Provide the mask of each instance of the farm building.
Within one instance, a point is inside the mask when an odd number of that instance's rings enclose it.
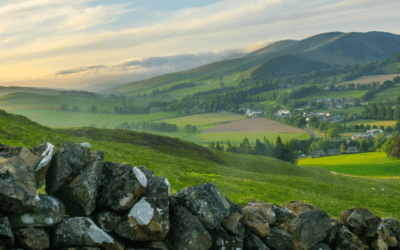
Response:
[[[349,153],[358,153],[359,151],[357,147],[353,146],[352,146],[348,148],[346,152]]]
[[[327,152],[328,155],[336,155],[340,154],[340,153],[339,149],[328,149]]]
[[[326,156],[325,152],[323,150],[320,150],[316,151],[312,151],[312,158],[318,158],[316,157]]]

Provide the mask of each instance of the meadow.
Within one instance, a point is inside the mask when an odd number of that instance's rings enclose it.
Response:
[[[364,126],[366,125],[370,125],[371,127],[374,125],[375,125],[379,128],[382,124],[385,127],[390,126],[394,126],[396,123],[396,121],[379,120],[365,119],[356,119],[358,120],[349,121],[345,122],[346,126],[350,125],[354,125],[358,124],[359,125],[363,124]]]
[[[174,148],[169,146],[154,146],[153,148],[126,143],[130,140],[137,141],[141,140],[141,134],[136,132],[120,130],[109,130],[86,128],[80,131],[87,131],[80,136],[72,134],[79,129],[63,129],[53,130],[39,125],[21,116],[10,115],[0,111],[0,128],[6,132],[0,134],[0,143],[30,148],[47,141],[56,146],[56,151],[65,142],[81,143],[85,141],[90,143],[92,151],[100,150],[105,152],[105,161],[117,162],[134,166],[145,166],[159,176],[163,176],[168,179],[171,185],[171,194],[175,194],[180,190],[187,187],[204,183],[212,182],[233,202],[243,205],[254,199],[265,201],[280,205],[284,205],[294,200],[300,200],[310,202],[337,219],[341,211],[354,207],[361,207],[366,208],[379,217],[391,217],[400,221],[400,203],[395,202],[399,196],[400,184],[398,180],[383,178],[352,177],[332,174],[329,170],[314,167],[298,166],[272,158],[252,155],[242,155],[213,150],[211,151],[225,162],[221,165],[202,156],[201,151]]]
[[[345,91],[324,91],[316,93],[313,93],[303,98],[300,99],[298,99],[303,101],[311,99],[326,99],[327,97],[336,98],[355,97],[357,98],[361,96],[367,92],[364,90],[347,90]]]
[[[400,96],[400,83],[396,83],[392,88],[389,88],[385,90],[374,95],[375,96],[368,101],[372,102],[376,102],[380,101],[384,103],[387,102],[396,102],[397,97]]]
[[[384,152],[367,152],[369,153],[349,154],[316,158],[299,159],[298,166],[310,167],[314,167],[349,175],[378,178],[386,178],[396,176],[400,179],[400,159],[392,158],[388,158]]]

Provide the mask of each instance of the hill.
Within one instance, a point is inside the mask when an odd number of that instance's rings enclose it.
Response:
[[[369,32],[365,33],[355,32],[348,33],[338,32],[328,32],[309,37],[300,41],[288,40],[283,40],[269,45],[244,57],[228,60],[224,60],[205,65],[194,69],[151,78],[141,81],[137,81],[114,88],[107,89],[108,93],[127,93],[132,94],[136,90],[140,90],[157,87],[170,83],[175,83],[186,80],[191,81],[212,79],[221,76],[225,77],[230,75],[243,73],[248,70],[259,66],[272,59],[286,55],[295,55],[307,59],[325,63],[334,66],[343,66],[355,64],[359,64],[384,59],[394,55],[400,51],[400,35],[393,34],[382,32]]]
[[[148,135],[143,136],[138,133],[121,130],[106,130],[87,128],[79,128],[64,130],[53,130],[39,125],[22,116],[12,115],[0,110],[0,143],[5,144],[30,148],[47,141],[56,146],[56,152],[63,143],[68,142],[76,143],[87,142],[91,145],[91,151],[105,151],[104,161],[108,161],[137,166],[145,166],[159,176],[163,176],[169,180],[172,195],[183,188],[209,182],[213,182],[223,194],[233,202],[244,205],[253,199],[267,201],[279,205],[283,205],[294,200],[300,200],[310,202],[334,217],[339,218],[340,211],[353,207],[363,207],[380,217],[390,217],[399,220],[400,203],[393,202],[393,197],[397,197],[397,191],[400,187],[398,180],[374,178],[357,178],[331,174],[331,172],[323,169],[297,166],[268,157],[235,154],[214,150],[210,151],[215,157],[223,160],[223,165],[206,157],[200,151],[207,151],[199,145],[199,152],[184,141],[177,143],[180,147],[174,147],[174,143],[167,143],[173,139],[165,137],[158,140],[166,142],[156,145],[158,136]],[[380,194],[371,188],[384,189]],[[148,145],[138,145],[143,142]]]
[[[59,94],[60,92],[59,90],[43,88],[38,88],[24,87],[20,87],[14,86],[6,87],[0,86],[0,96],[8,95],[8,94],[21,92],[38,94],[55,95]]]
[[[303,58],[293,55],[284,55],[267,61],[250,74],[252,75],[250,76],[259,78],[266,77],[273,78],[301,74],[308,73],[314,71],[318,71],[330,68],[332,67],[328,64],[316,61]]]

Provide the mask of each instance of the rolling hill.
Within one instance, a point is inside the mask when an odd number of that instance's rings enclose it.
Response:
[[[307,59],[325,63],[334,66],[342,66],[354,64],[358,64],[385,59],[396,54],[400,51],[400,35],[382,32],[368,32],[364,33],[356,32],[345,33],[341,32],[330,32],[316,35],[299,41],[291,40],[287,40],[279,41],[247,55],[241,58],[220,61],[209,64],[190,70],[169,74],[148,79],[141,81],[137,81],[106,90],[110,93],[128,93],[132,94],[135,90],[144,89],[155,87],[170,83],[186,80],[190,80],[200,77],[204,80],[211,79],[221,76],[228,76],[233,74],[242,73],[248,70],[259,66],[272,59],[286,55],[295,55]]]
[[[398,196],[397,191],[400,187],[398,180],[394,179],[366,178],[336,175],[325,169],[320,169],[316,166],[310,167],[298,166],[272,158],[260,156],[235,154],[216,150],[209,150],[180,140],[143,133],[121,130],[107,130],[88,128],[79,128],[54,130],[40,125],[22,116],[9,114],[0,109],[0,143],[8,145],[31,148],[43,142],[49,142],[56,146],[56,151],[66,142],[76,143],[87,142],[91,145],[91,151],[105,151],[104,161],[116,162],[136,166],[145,166],[159,176],[163,176],[169,180],[172,195],[184,188],[205,183],[212,182],[233,202],[243,205],[254,199],[282,205],[294,200],[302,200],[314,204],[335,218],[339,218],[340,211],[355,207],[361,207],[366,208],[379,217],[391,217],[399,221],[400,204],[392,201]],[[372,189],[386,190],[378,193]],[[44,187],[39,191],[44,194]]]
[[[267,61],[250,74],[252,75],[250,76],[259,78],[263,77],[267,77],[272,78],[292,75],[308,73],[313,71],[317,71],[327,69],[332,67],[328,64],[316,61],[303,58],[293,55],[284,55]]]

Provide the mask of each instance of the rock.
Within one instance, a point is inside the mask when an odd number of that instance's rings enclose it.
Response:
[[[6,249],[6,246],[11,247],[15,246],[14,245],[14,238],[9,221],[7,217],[4,217],[0,218],[0,246],[5,249]]]
[[[133,241],[143,241],[154,240],[152,241],[162,240],[168,233],[170,228],[169,213],[169,200],[168,196],[169,190],[169,182],[163,177],[156,177],[153,172],[144,167],[139,167],[140,171],[144,174],[147,180],[147,184],[148,188],[142,197],[120,221],[114,231],[117,234]]]
[[[320,243],[316,245],[309,249],[310,250],[331,250],[331,248],[329,247],[330,246],[324,243]]]
[[[343,225],[338,233],[337,238],[336,249],[334,250],[357,250],[368,249],[368,246],[363,243],[358,236],[355,235],[351,232]]]
[[[225,217],[229,216],[229,212],[230,204],[227,198],[217,188],[214,183],[207,183],[194,186],[188,187],[181,190],[176,194],[176,200],[187,208],[198,217],[203,224],[207,230],[212,230],[217,226],[221,224]]]
[[[55,147],[50,143],[46,142],[48,143],[43,143],[29,150],[38,157],[38,162],[39,162],[35,169],[34,174],[35,172],[35,177],[36,189],[40,189],[43,185],[44,181],[47,171],[50,166],[51,160],[52,159]]]
[[[382,221],[386,226],[391,234],[391,235],[395,236],[398,242],[400,239],[400,223],[396,220],[392,218],[382,218]],[[394,242],[390,243],[393,244],[394,244]],[[393,241],[392,237],[391,240],[392,241]]]
[[[102,211],[97,214],[97,218],[98,224],[99,224],[101,229],[107,233],[112,232],[116,227],[121,219],[121,216],[109,211]]]
[[[228,198],[228,200],[230,204],[230,215],[227,217],[225,217],[221,224],[221,225],[224,229],[228,231],[228,233],[238,235],[236,234],[241,234],[243,230],[241,230],[242,224],[243,226],[245,222],[244,220],[243,207],[235,203],[232,203]]]
[[[110,209],[114,211],[122,211],[130,209],[141,197],[148,187],[148,180],[146,176],[139,168],[128,165],[130,164],[122,165],[117,163],[105,162],[103,163],[102,186],[99,192],[98,203],[98,207],[105,209]]]
[[[78,144],[65,143],[56,153],[52,159],[50,166],[47,171],[46,176],[46,186],[45,190],[48,195],[52,195],[57,192],[78,175],[88,161],[90,157],[90,149],[82,146]]]
[[[328,244],[329,245],[333,246],[336,244],[336,240],[338,236],[339,231],[340,232],[343,225],[340,221],[335,218],[330,216],[331,230],[329,234],[325,239],[324,242]]]
[[[276,215],[272,210],[273,204],[264,202],[251,201],[243,208],[245,225],[247,229],[257,236],[264,237],[269,234],[269,224],[273,224],[276,220]]]
[[[294,212],[287,209],[278,205],[274,204],[273,203],[272,210],[275,214],[276,218],[276,220],[273,225],[277,228],[283,231],[285,231],[291,233],[293,232],[293,230],[291,226],[291,222],[296,218],[296,214]]]
[[[28,149],[20,147],[13,147],[5,145],[0,145],[0,202],[1,206],[0,209],[8,212],[21,213],[31,210],[37,209],[39,205],[39,197],[36,188],[34,170],[38,161],[37,157],[28,150]]]
[[[371,238],[375,237],[378,233],[378,229],[382,223],[381,219],[378,217],[372,214],[368,209],[360,208],[354,208],[350,209],[341,211],[340,215],[340,219],[342,223],[346,225],[348,227],[350,227],[350,223],[348,220],[352,218],[354,218],[352,222],[352,225],[359,225],[356,223],[361,223],[358,218],[362,217],[364,221],[366,226],[362,230],[362,235],[367,238]],[[355,215],[358,217],[350,217],[353,213],[355,211],[360,215]],[[357,226],[360,227],[362,226]]]
[[[312,247],[317,244],[328,236],[331,230],[331,225],[329,216],[324,211],[317,209],[319,210],[309,210],[300,214],[295,218],[291,224],[293,231],[293,241],[295,249],[302,250],[306,250]]]
[[[151,242],[147,244],[146,244],[145,248],[151,250],[168,250],[168,249],[164,242],[160,241],[153,241]]]
[[[266,245],[267,246],[274,250],[293,250],[294,248],[293,242],[293,238],[289,233],[279,229],[275,227],[271,227],[270,230],[270,234],[265,237],[261,238],[261,239]]]
[[[65,213],[65,207],[63,203],[56,198],[50,196],[44,195],[39,195],[40,199],[39,207],[37,211],[32,211],[21,214],[12,214],[8,215],[9,220],[12,228],[29,227],[49,227],[57,223],[62,221]]]
[[[244,247],[244,249],[249,250],[270,250],[261,240],[261,239],[256,236],[248,230],[246,228],[245,232]]]
[[[50,243],[48,234],[41,228],[22,228],[22,229],[17,230],[16,235],[22,245],[32,250],[40,250],[49,248]]]
[[[301,200],[295,200],[297,201],[293,201],[284,206],[287,209],[294,212],[297,215],[299,215],[305,212],[312,210],[319,210],[319,208],[318,207],[307,202],[299,201]]]
[[[67,247],[62,250],[102,250],[102,249],[95,247]]]
[[[212,237],[212,248],[210,249],[221,249],[230,250],[243,249],[243,241],[245,230],[244,224],[241,229],[242,231],[241,236],[240,238],[234,235],[229,235],[225,229],[223,227],[219,226],[210,231],[210,233]]]
[[[209,250],[212,246],[212,238],[203,225],[200,221],[198,217],[194,216],[187,208],[181,205],[176,202],[175,198],[170,196],[170,214],[171,228],[164,240],[164,242],[169,249],[175,249],[179,250],[183,249],[192,250]]]
[[[57,197],[66,205],[66,214],[73,216],[88,216],[94,211],[96,207],[96,203],[98,188],[101,182],[102,164],[104,157],[104,152],[100,151],[96,152],[92,152],[88,161],[84,166],[81,172],[69,183],[59,192],[58,192],[53,195]]]
[[[114,238],[109,235],[99,228],[95,224],[91,219],[83,217],[73,217],[69,218],[64,218],[62,222],[56,225],[52,237],[52,244],[56,247],[78,246],[97,247],[102,247],[107,250],[119,250],[120,248],[114,239]],[[68,235],[68,237],[64,236]]]

